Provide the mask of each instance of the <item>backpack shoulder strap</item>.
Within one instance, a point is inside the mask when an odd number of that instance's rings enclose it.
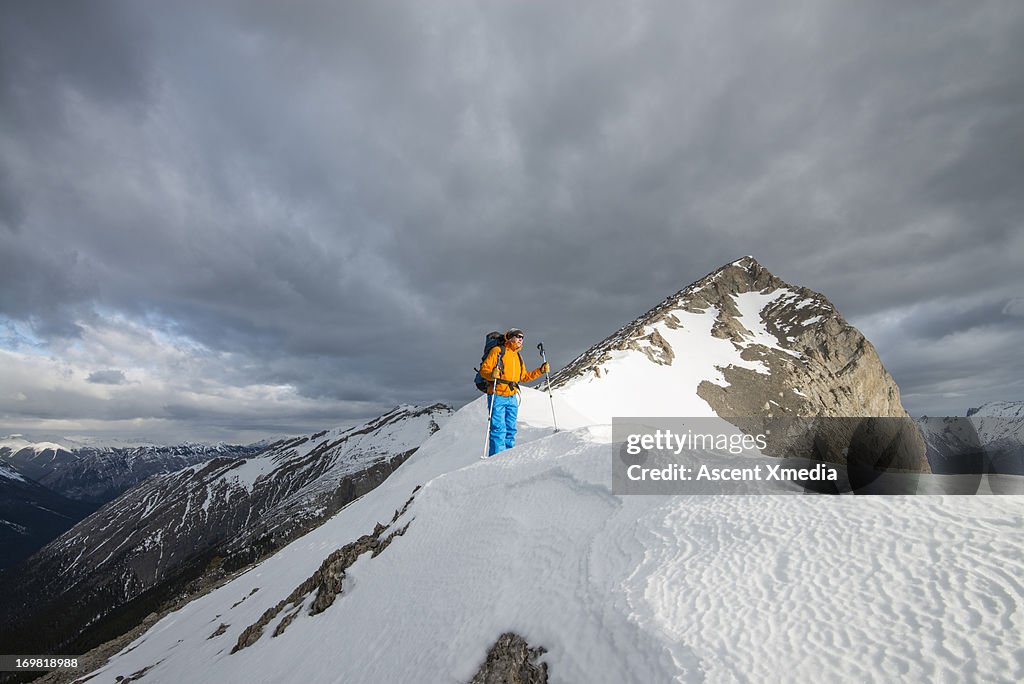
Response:
[[[519,386],[518,382],[501,378],[500,376],[504,374],[503,357],[507,348],[503,345],[498,346],[499,351],[497,361],[495,367],[495,372],[496,382],[513,388],[514,390],[518,390]],[[520,354],[520,362],[522,360]]]

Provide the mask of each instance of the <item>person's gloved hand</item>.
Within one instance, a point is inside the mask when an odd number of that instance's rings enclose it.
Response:
[[[541,373],[547,373],[550,371],[550,367],[548,362],[544,362],[540,368]]]

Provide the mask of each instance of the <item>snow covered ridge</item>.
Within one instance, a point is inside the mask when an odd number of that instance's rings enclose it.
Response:
[[[969,410],[967,414],[969,420],[977,432],[982,444],[991,444],[1003,441],[1014,441],[1019,444],[1024,442],[1024,402],[1003,402],[989,403],[977,408]]]
[[[69,448],[61,444],[46,441],[40,442],[31,442],[25,439],[20,435],[10,435],[0,440],[0,449],[4,449],[8,450],[12,453],[24,449],[29,449],[38,454],[43,452],[72,451]]]
[[[468,682],[481,667],[495,641],[512,632],[539,651],[553,682],[848,681],[1020,680],[1019,635],[1024,627],[1021,505],[1014,497],[758,497],[616,496],[610,483],[611,430],[588,422],[558,393],[554,396],[561,432],[553,433],[547,396],[526,388],[521,411],[520,445],[489,462],[477,459],[486,413],[481,399],[461,409],[384,483],[317,528],[226,584],[154,622],[93,673],[90,682],[105,683],[144,669],[152,681],[271,682]]]
[[[18,436],[10,436],[0,441],[0,461],[8,463],[24,475],[38,481],[44,479],[45,475],[65,466],[75,462],[77,457],[71,450],[59,444],[50,442],[29,442]]]
[[[986,403],[979,407],[968,409],[966,416],[971,417],[975,416],[982,417],[997,417],[1019,419],[1024,422],[1024,401],[996,401]]]
[[[172,473],[155,476],[117,498],[46,546],[27,562],[19,576],[10,580],[20,596],[46,596],[48,600],[25,605],[9,600],[3,603],[3,627],[13,624],[26,632],[34,620],[54,619],[47,606],[60,613],[64,635],[161,584],[178,580],[183,572],[192,576],[224,567],[240,568],[322,523],[350,501],[375,487],[448,419],[452,410],[442,404],[424,408],[402,406],[362,425],[277,442],[250,459],[216,458]]]
[[[992,451],[1004,450],[1017,453],[1018,457],[1009,459],[1013,464],[1003,463],[1009,465],[1012,472],[1024,472],[1024,457],[1020,456],[1020,445],[1024,443],[1024,401],[995,401],[967,411],[967,419],[976,432],[980,443]]]

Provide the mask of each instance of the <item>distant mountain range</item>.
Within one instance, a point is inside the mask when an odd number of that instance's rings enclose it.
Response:
[[[7,462],[19,472],[44,486],[69,498],[99,504],[109,501],[152,475],[172,472],[217,457],[239,458],[254,454],[261,449],[257,446],[186,444],[167,446],[97,447],[91,446],[69,448],[53,442],[31,443],[21,439],[8,439],[0,441],[0,460]]]
[[[169,473],[216,457],[236,459],[251,455],[260,449],[254,446],[185,444],[169,446],[96,447],[90,446],[70,448],[56,442],[30,442],[17,435],[0,440],[0,462],[5,472],[16,476],[0,478],[0,539],[5,540],[4,553],[0,561],[0,572],[13,566],[107,502],[154,475]]]

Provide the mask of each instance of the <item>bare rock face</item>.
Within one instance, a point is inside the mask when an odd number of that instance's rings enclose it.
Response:
[[[715,367],[725,381],[702,380],[696,392],[717,414],[749,432],[759,432],[780,419],[811,418],[887,418],[883,421],[850,420],[789,423],[790,430],[774,430],[768,441],[768,454],[782,456],[809,449],[824,460],[845,464],[850,441],[856,434],[863,444],[897,444],[886,469],[928,472],[924,443],[901,403],[898,386],[883,365],[873,345],[837,311],[823,294],[784,283],[749,255],[724,266],[673,295],[577,358],[552,379],[556,388],[584,378],[601,377],[614,369],[616,352],[641,351],[654,365],[692,364],[692,350],[673,346],[664,336],[683,326],[686,313],[715,315],[709,335],[731,343],[748,368],[732,363]]]
[[[733,366],[722,368],[728,386],[704,382],[697,391],[721,417],[747,419],[739,425],[749,431],[759,431],[764,425],[788,424],[794,428],[789,433],[776,429],[769,439],[769,454],[782,456],[788,453],[815,454],[819,459],[847,465],[851,442],[860,444],[859,454],[876,454],[893,444],[884,462],[863,462],[856,465],[871,469],[929,472],[924,441],[900,402],[899,388],[882,364],[873,345],[841,316],[825,296],[805,288],[795,288],[778,279],[749,256],[724,267],[696,284],[691,302],[701,301],[720,310],[714,335],[733,341],[744,359],[757,360],[769,368],[768,374]],[[751,333],[735,316],[735,293],[780,294],[759,312],[761,325],[779,343],[774,347],[745,344]],[[771,419],[788,418],[865,418],[870,420],[780,421]]]
[[[522,636],[509,632],[501,635],[491,648],[483,665],[470,682],[470,684],[546,684],[548,680],[547,663],[537,661],[547,651],[541,647],[531,648]]]
[[[732,341],[741,351],[742,358],[759,360],[770,368],[768,376],[749,369],[730,367],[722,369],[730,387],[703,383],[698,392],[723,416],[749,416],[771,413],[807,416],[845,416],[906,417],[895,382],[883,366],[873,346],[862,334],[847,322],[824,296],[805,288],[795,288],[778,279],[752,258],[746,257],[724,267],[687,289],[687,308],[715,306],[720,312],[713,334]],[[780,293],[779,297],[759,312],[763,325],[778,342],[778,348],[745,344],[751,333],[737,317],[734,295],[747,292]]]

